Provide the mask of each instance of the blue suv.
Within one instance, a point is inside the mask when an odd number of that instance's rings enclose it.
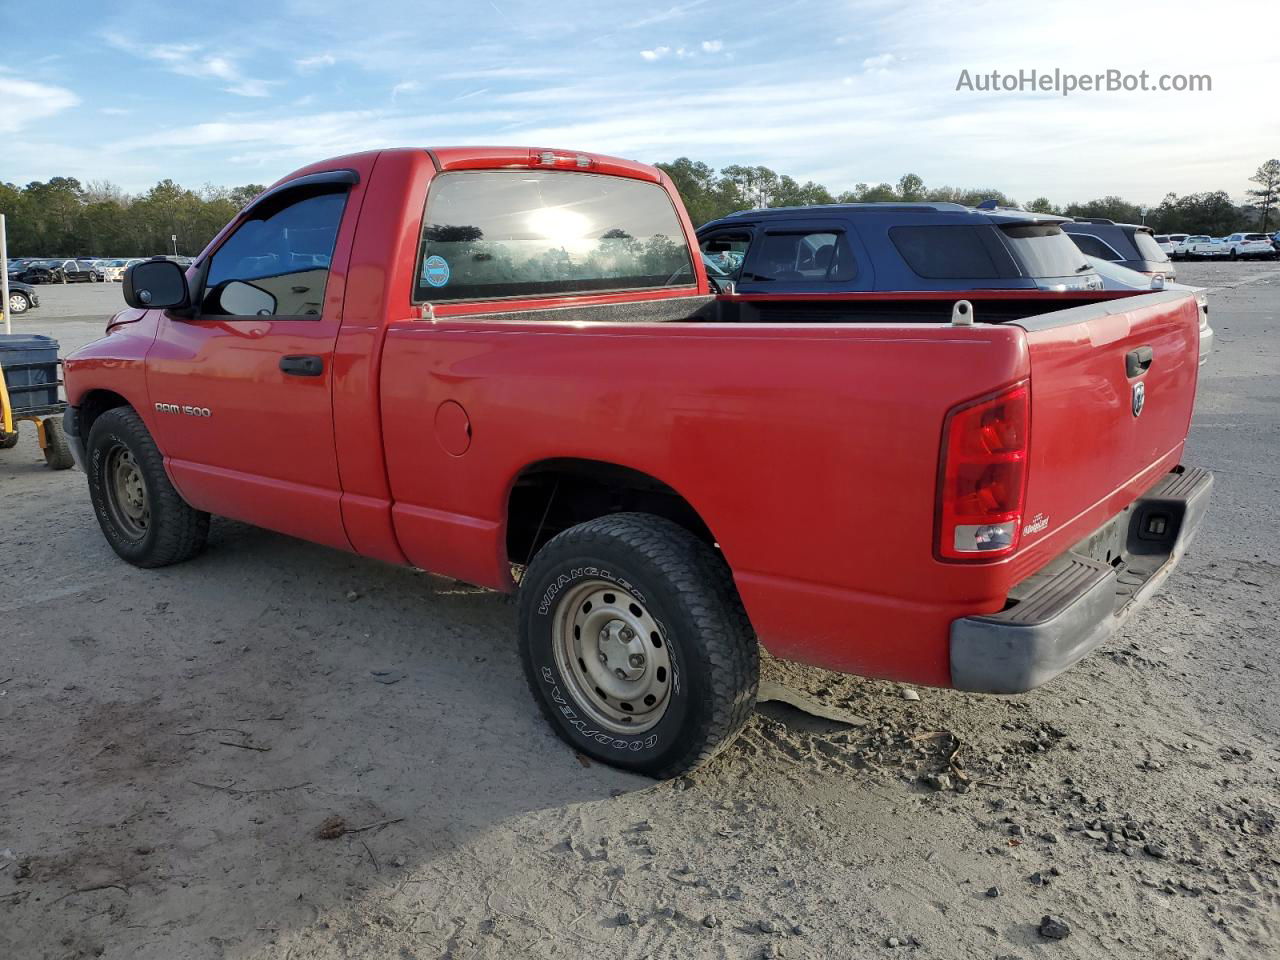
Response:
[[[1056,291],[1103,289],[1102,280],[1060,225],[1069,219],[1006,209],[977,209],[953,203],[854,203],[741,211],[705,224],[696,231],[705,260],[725,273],[739,293],[833,293],[867,291],[956,291],[994,289]]]

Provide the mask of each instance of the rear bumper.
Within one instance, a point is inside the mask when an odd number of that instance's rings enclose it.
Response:
[[[1172,571],[1203,519],[1214,479],[1207,470],[1179,468],[1083,542],[1010,591],[1011,607],[996,614],[955,619],[949,632],[952,687],[975,692],[1016,693],[1030,690],[1056,677],[1103,643],[1152,596]]]

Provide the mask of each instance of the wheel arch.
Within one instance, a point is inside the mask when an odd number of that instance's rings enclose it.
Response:
[[[83,393],[77,405],[80,436],[86,440],[95,420],[109,410],[121,407],[133,407],[136,411],[137,407],[121,394],[105,388],[95,388]]]
[[[564,529],[610,514],[636,512],[653,514],[673,521],[713,547],[719,546],[711,528],[688,499],[673,487],[652,474],[618,463],[582,458],[550,458],[530,463],[520,470],[510,485],[506,503],[505,545],[508,561],[513,564],[526,564],[542,545]]]

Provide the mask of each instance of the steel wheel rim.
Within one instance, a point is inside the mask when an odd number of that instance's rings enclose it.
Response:
[[[27,303],[25,298],[16,294],[10,295],[9,308],[12,313],[23,313],[27,308]]]
[[[150,521],[149,499],[141,470],[129,449],[123,446],[116,446],[108,454],[105,466],[107,502],[113,521],[130,539],[139,540],[146,535]]]
[[[635,734],[649,730],[661,721],[669,706],[673,681],[670,655],[664,632],[645,604],[629,592],[608,581],[593,578],[573,587],[558,605],[552,625],[552,646],[558,670],[572,689],[575,701],[596,724],[614,733]]]

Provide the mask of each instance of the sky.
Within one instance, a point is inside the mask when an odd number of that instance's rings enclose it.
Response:
[[[58,16],[33,16],[30,1],[0,0],[7,54],[0,69],[0,180],[20,184],[57,175],[112,182],[137,193],[166,177],[188,186],[270,183],[301,165],[330,156],[385,146],[512,144],[598,152],[651,162],[687,156],[713,165],[758,164],[839,190],[916,173],[928,184],[995,188],[1025,202],[1042,195],[1059,204],[1111,194],[1154,205],[1166,194],[1222,190],[1241,200],[1259,163],[1280,154],[1280,53],[1275,0],[1165,0],[1158,4],[1104,2],[817,0],[566,3],[555,0],[470,0],[460,3],[395,0],[171,3],[146,0],[58,4]],[[1087,74],[1108,70],[1211,76],[1210,92],[985,92],[956,89],[962,72],[1034,70]]]

